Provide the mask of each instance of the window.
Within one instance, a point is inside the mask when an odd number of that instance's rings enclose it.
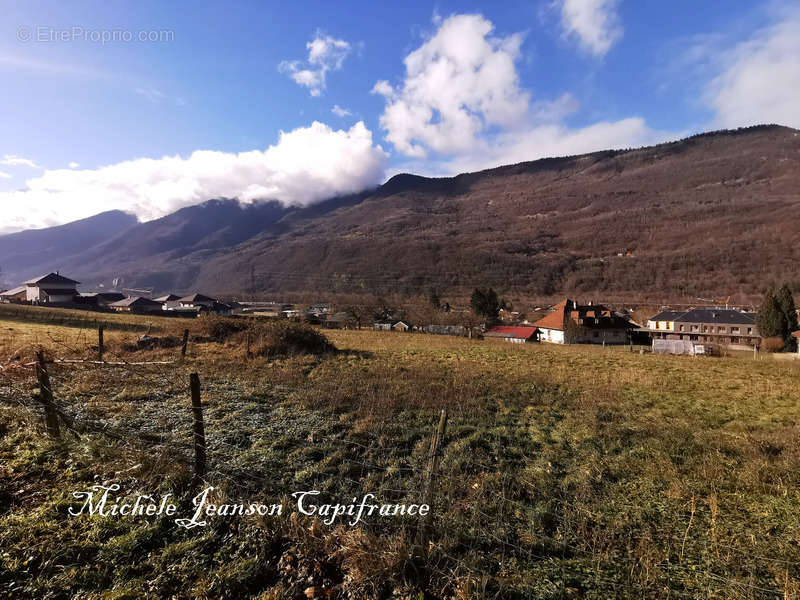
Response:
[[[697,325],[692,325],[691,328],[692,331],[697,331],[699,330],[699,326]]]
[[[752,334],[752,328],[748,327],[747,329],[747,333],[750,334]]]
[[[740,328],[738,327],[732,327],[731,329],[731,333],[737,334],[740,332]]]
[[[719,331],[720,333],[724,333],[726,332],[726,328],[724,327],[719,327]]]
[[[680,332],[684,331],[684,325],[680,325],[679,327],[679,331],[682,331]]]

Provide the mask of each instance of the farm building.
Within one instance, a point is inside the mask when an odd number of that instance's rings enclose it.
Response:
[[[0,301],[8,303],[23,303],[27,301],[27,285],[23,285],[16,288],[11,289],[4,292],[0,293]]]
[[[71,304],[78,295],[77,286],[81,283],[63,276],[56,272],[45,275],[25,282],[26,290],[26,298],[27,302],[39,304]]]
[[[357,322],[353,316],[346,312],[337,312],[333,314],[326,315],[324,321],[324,327],[334,329],[347,329],[356,328]]]
[[[128,312],[141,314],[159,312],[162,310],[162,303],[143,297],[134,296],[111,304],[110,307],[117,312]]]
[[[754,315],[732,309],[712,308],[714,309],[694,309],[676,313],[667,311],[656,315],[647,322],[653,339],[684,340],[696,342],[716,343],[721,345],[751,347],[759,344],[760,339],[755,322]],[[653,322],[659,327],[651,327]]]
[[[502,339],[511,343],[522,343],[538,341],[538,328],[531,326],[499,326],[491,329],[484,334],[484,337]]]
[[[602,305],[596,305],[591,302],[583,306],[572,300],[566,299],[560,303],[552,307],[552,312],[532,324],[540,330],[540,341],[563,344],[568,343],[613,344],[623,344],[628,342],[629,332],[636,328],[631,322]]]
[[[408,322],[403,320],[399,320],[392,325],[391,328],[393,331],[408,332],[412,332],[413,328],[412,324]]]

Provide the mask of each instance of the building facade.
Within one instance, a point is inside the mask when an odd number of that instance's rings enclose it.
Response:
[[[711,309],[693,309],[681,312],[666,311],[653,316],[648,322],[648,328],[652,337],[656,339],[681,340],[722,345],[751,347],[759,344],[760,338],[755,322],[755,315],[732,309],[713,308]]]
[[[562,344],[569,343],[597,344],[624,344],[628,342],[630,333],[636,327],[626,319],[603,305],[595,304],[591,302],[583,305],[574,300],[567,299],[552,307],[551,312],[540,320],[532,324],[539,329],[539,341]]]

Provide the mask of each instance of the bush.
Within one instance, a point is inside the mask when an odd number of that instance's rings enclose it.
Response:
[[[781,352],[784,348],[784,340],[780,337],[772,337],[763,339],[761,346],[761,350],[768,352]]]
[[[244,331],[249,328],[249,323],[242,319],[227,318],[216,315],[201,315],[198,319],[204,335],[211,340],[221,342],[226,340],[235,334]]]
[[[323,335],[316,330],[304,324],[286,321],[281,321],[255,327],[251,333],[253,342],[252,350],[254,355],[270,358],[281,356],[292,356],[302,354],[309,354],[318,355],[335,351],[335,346]]]

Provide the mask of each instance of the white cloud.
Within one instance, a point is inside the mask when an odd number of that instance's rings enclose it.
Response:
[[[480,150],[445,161],[439,165],[439,171],[443,174],[448,174],[474,171],[497,165],[512,164],[549,157],[576,155],[600,150],[639,147],[657,143],[680,136],[651,129],[642,118],[632,117],[620,120],[600,122],[581,128],[570,128],[560,123],[538,125],[522,131],[503,133],[490,143],[483,146]]]
[[[337,195],[357,192],[380,182],[384,175],[387,156],[380,146],[373,145],[372,134],[360,121],[347,130],[334,130],[322,123],[314,122],[310,126],[281,133],[279,142],[263,151],[257,150],[237,154],[214,151],[196,151],[186,158],[175,156],[158,159],[137,159],[91,170],[58,169],[45,171],[40,177],[27,180],[27,190],[0,193],[0,221],[7,231],[56,225],[113,209],[124,210],[135,214],[142,220],[154,219],[186,206],[217,197],[237,198],[244,203],[273,198],[287,205],[307,205]]]
[[[0,165],[12,166],[13,167],[22,166],[32,168],[41,168],[33,160],[19,156],[15,155],[5,155],[0,161]]]
[[[515,34],[502,38],[489,37],[493,29],[492,23],[480,15],[455,15],[443,21],[436,34],[405,58],[406,77],[402,88],[395,90],[385,81],[378,81],[372,91],[385,96],[387,104],[379,123],[388,132],[386,137],[400,151],[410,156],[425,157],[429,148],[442,154],[467,151],[475,146],[478,133],[491,126],[509,126],[520,120],[528,110],[529,94],[520,89],[514,62],[519,53],[522,35]]]
[[[345,108],[339,107],[338,105],[334,105],[334,106],[331,110],[332,113],[339,117],[343,118],[347,116],[352,116],[352,112]]]
[[[800,86],[800,10],[782,13],[774,24],[753,34],[751,38],[729,49],[722,52],[718,75],[706,86],[704,97],[707,103],[715,112],[714,126],[727,128],[764,123],[775,123],[800,128],[800,104],[798,97]]]
[[[139,87],[134,89],[135,93],[136,93],[146,98],[150,102],[155,104],[159,103],[166,98],[166,95],[159,90],[154,88],[143,88]]]
[[[610,49],[623,35],[623,29],[617,11],[619,0],[561,0],[561,21],[563,30],[568,37],[577,39],[581,48],[596,56],[604,56]]]
[[[306,61],[284,61],[279,64],[279,71],[289,75],[297,84],[308,88],[311,96],[320,96],[326,85],[326,79],[328,72],[341,70],[344,61],[353,48],[347,41],[325,35],[318,31],[313,40],[307,43],[308,57]]]
[[[376,94],[388,97],[392,95],[394,90],[390,84],[385,80],[379,80],[373,87],[371,91],[372,94]]]
[[[0,178],[5,179],[9,179],[13,177],[13,175],[6,172],[0,171]]]
[[[434,35],[406,57],[406,79],[394,88],[385,80],[378,81],[371,92],[385,97],[386,107],[380,121],[388,139],[397,150],[415,160],[403,166],[409,169],[441,175],[475,170],[550,156],[575,154],[611,148],[635,147],[661,141],[672,136],[668,133],[652,130],[642,118],[632,117],[590,124],[577,128],[566,125],[567,118],[577,113],[580,107],[576,98],[568,92],[553,100],[532,100],[529,92],[521,87],[515,65],[523,38],[518,34],[500,38],[492,36],[493,24],[480,15],[455,15],[443,21]]]
[[[69,163],[68,166],[71,169],[75,169],[79,167],[80,166],[79,163],[73,161]]]

